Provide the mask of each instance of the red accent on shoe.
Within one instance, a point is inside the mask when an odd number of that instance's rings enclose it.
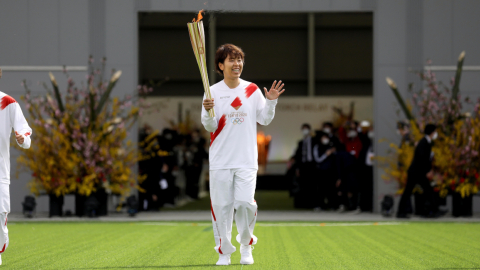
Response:
[[[251,238],[251,242],[250,240],[249,245],[252,245],[253,243],[253,238]]]
[[[6,247],[6,243],[5,243],[2,250],[1,249],[0,253],[3,253],[5,251]]]
[[[222,254],[224,253],[221,251],[221,239],[220,237],[220,242],[219,253]]]
[[[226,124],[226,116],[227,115],[223,114],[219,121],[217,130],[213,133],[210,133],[211,137],[210,146],[211,146],[216,138],[221,132],[225,126]]]

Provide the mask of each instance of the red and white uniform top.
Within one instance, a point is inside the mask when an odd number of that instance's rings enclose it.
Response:
[[[0,91],[0,183],[10,184],[10,137],[12,133],[12,129],[20,134],[24,137],[24,143],[20,145],[21,147],[26,149],[30,148],[32,131],[25,118],[19,105],[15,99]]]
[[[268,125],[272,121],[274,117],[277,100],[269,100],[264,97],[258,86],[253,83],[240,79],[240,85],[234,89],[230,89],[223,80],[210,87],[212,98],[214,98],[214,104],[215,117],[210,117],[208,113],[202,105],[201,121],[205,128],[211,135],[209,156],[210,166],[210,170],[245,168],[253,168],[258,169],[257,128],[257,122],[262,125]]]

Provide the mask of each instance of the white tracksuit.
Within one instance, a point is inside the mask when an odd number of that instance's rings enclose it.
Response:
[[[12,128],[24,137],[24,143],[20,145],[21,147],[26,149],[30,148],[32,130],[29,126],[18,103],[11,97],[0,91],[0,225],[1,229],[0,236],[0,255],[4,252],[8,246],[9,242],[7,223],[7,216],[10,211],[10,194],[9,190],[10,180],[10,137],[12,133]]]
[[[231,89],[222,81],[210,87],[214,105],[215,117],[210,117],[207,111],[202,107],[202,114],[201,121],[207,131],[211,132],[211,138],[209,155],[210,167],[210,184],[211,210],[214,234],[216,244],[215,249],[220,254],[232,254],[236,249],[231,242],[231,237],[234,208],[236,212],[235,218],[238,232],[236,240],[243,245],[252,245],[257,243],[257,237],[253,235],[257,212],[257,205],[254,199],[258,166],[257,133],[256,124],[267,125],[273,120],[277,100],[266,100],[261,91],[255,84],[240,79],[239,87]]]

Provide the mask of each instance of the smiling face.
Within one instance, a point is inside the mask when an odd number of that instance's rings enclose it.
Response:
[[[223,63],[218,64],[220,69],[223,73],[225,79],[230,80],[234,80],[240,78],[240,76],[243,70],[243,66],[244,64],[243,60],[239,54],[237,57],[229,55],[225,60]]]

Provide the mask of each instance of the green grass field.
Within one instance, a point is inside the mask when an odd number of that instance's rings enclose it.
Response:
[[[258,223],[254,233],[260,238],[253,252],[255,265],[239,265],[240,258],[238,244],[234,241],[237,247],[237,252],[232,254],[232,266],[214,266],[218,257],[213,248],[214,243],[211,223],[206,222],[198,223],[179,222],[173,223],[152,222],[115,223],[91,222],[87,223],[9,223],[10,245],[3,256],[3,269],[214,269],[224,268],[235,269],[480,269],[480,223],[402,223],[389,225],[368,223]]]

